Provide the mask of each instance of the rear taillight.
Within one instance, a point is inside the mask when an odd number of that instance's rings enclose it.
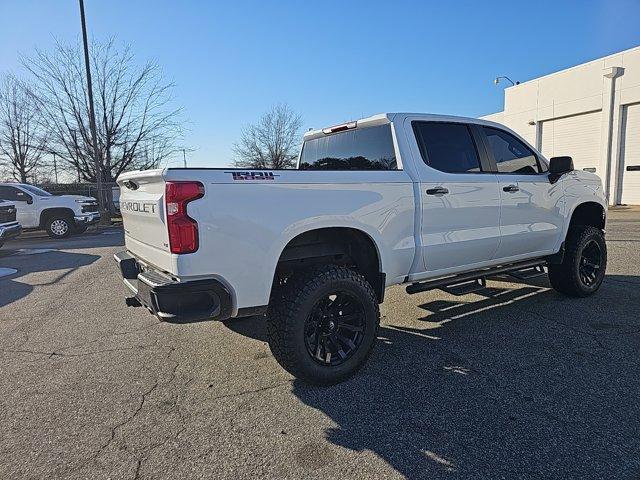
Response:
[[[168,230],[169,236],[170,249],[172,253],[181,254],[192,253],[198,250],[198,226],[196,221],[187,215],[187,204],[191,201],[201,198],[204,194],[204,187],[202,183],[198,182],[184,181],[186,182],[166,182],[165,193],[165,198]]]

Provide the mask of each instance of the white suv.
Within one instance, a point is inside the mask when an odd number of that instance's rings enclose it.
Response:
[[[28,184],[12,183],[0,183],[0,197],[13,203],[17,210],[17,219],[23,228],[46,230],[51,238],[65,238],[74,233],[83,233],[89,225],[97,223],[100,219],[96,198],[77,195],[67,195],[55,196],[45,190]]]

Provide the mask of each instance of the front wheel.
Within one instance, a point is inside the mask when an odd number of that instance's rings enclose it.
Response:
[[[585,297],[593,294],[599,289],[604,279],[607,261],[607,250],[603,230],[590,226],[577,226],[569,232],[565,243],[565,252],[562,264],[549,264],[549,277],[552,287],[557,291],[566,295],[577,297]]]
[[[267,331],[271,352],[282,367],[294,376],[312,384],[329,385],[343,381],[355,374],[366,362],[376,339],[379,323],[379,309],[376,296],[367,280],[355,271],[340,266],[328,266],[302,273],[298,278],[274,293],[268,310]]]
[[[72,234],[73,228],[73,220],[68,216],[60,215],[62,216],[54,216],[48,219],[46,223],[46,230],[49,236],[56,239],[66,238]]]

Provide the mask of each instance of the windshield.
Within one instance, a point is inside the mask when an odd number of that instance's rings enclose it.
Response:
[[[22,185],[21,187],[31,193],[37,196],[45,197],[52,196],[52,194],[44,190],[34,186],[30,185]]]

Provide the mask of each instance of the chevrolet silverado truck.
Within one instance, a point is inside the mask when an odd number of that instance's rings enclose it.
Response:
[[[97,223],[100,219],[97,200],[92,197],[77,195],[54,195],[33,185],[17,183],[0,183],[0,197],[10,201],[15,204],[17,211],[17,218],[24,229],[36,229],[45,230],[51,238],[65,238],[75,233],[83,233],[91,225]]]
[[[379,311],[387,287],[403,283],[409,295],[437,288],[458,296],[485,288],[487,277],[507,273],[521,279],[548,274],[552,288],[568,296],[583,297],[597,292],[604,278],[607,258],[605,239],[606,202],[600,178],[589,172],[574,170],[571,157],[546,158],[519,135],[499,124],[477,119],[422,114],[388,113],[305,133],[296,170],[247,170],[227,168],[171,168],[125,173],[119,177],[126,250],[115,255],[129,293],[128,306],[144,306],[161,320],[177,322],[232,318],[265,314],[270,349],[279,363],[293,375],[313,384],[334,384],[351,376],[364,364],[377,338]]]
[[[21,234],[22,230],[20,223],[16,221],[16,209],[13,203],[4,200],[0,197],[0,249],[7,240],[17,237]]]

